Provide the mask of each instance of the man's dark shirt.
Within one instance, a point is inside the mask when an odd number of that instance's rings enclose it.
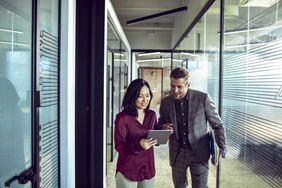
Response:
[[[175,100],[176,117],[177,121],[178,133],[179,139],[179,143],[180,147],[185,148],[189,148],[191,147],[188,139],[188,113],[189,93],[188,91],[186,95],[183,99],[179,100]]]

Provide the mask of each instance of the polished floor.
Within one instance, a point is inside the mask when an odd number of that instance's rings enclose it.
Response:
[[[239,161],[232,156],[227,155],[227,157],[221,161],[221,169],[220,188],[271,188],[263,179],[252,172],[249,168],[245,166]],[[173,188],[173,185],[171,175],[171,171],[168,160],[168,145],[162,145],[155,148],[156,173],[156,188]],[[109,162],[107,166],[108,173],[106,181],[107,185],[107,188],[116,188],[115,183],[115,177],[114,179],[115,170],[116,156],[113,162]],[[210,188],[216,188],[216,168],[210,164],[210,170],[208,186]],[[189,182],[190,177],[187,181]],[[192,188],[190,185],[188,187]]]

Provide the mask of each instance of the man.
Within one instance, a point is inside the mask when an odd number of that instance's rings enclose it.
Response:
[[[214,130],[216,143],[219,147],[221,156],[224,158],[226,153],[226,142],[225,129],[222,121],[218,114],[214,103],[208,94],[195,90],[189,89],[190,83],[189,71],[184,68],[180,67],[173,69],[170,75],[171,85],[171,94],[168,96],[162,99],[160,107],[160,115],[158,124],[159,128],[166,129],[173,129],[174,131],[169,140],[169,154],[170,164],[172,168],[172,175],[175,188],[186,188],[188,184],[186,172],[189,167],[192,179],[192,188],[207,188],[207,183],[209,168],[210,149],[209,144],[208,127],[207,120]]]

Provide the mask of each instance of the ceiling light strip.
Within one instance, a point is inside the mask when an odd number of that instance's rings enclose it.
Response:
[[[119,62],[119,61],[123,62],[127,62],[127,60],[121,59],[114,59],[114,61]]]
[[[124,54],[118,53],[114,53],[114,55],[119,56],[124,56]]]
[[[252,29],[241,30],[225,31],[224,34],[226,35],[233,34],[244,33],[249,31],[250,32],[255,31],[259,31],[269,29],[273,29],[282,28],[282,26],[271,26],[269,27],[256,28]]]
[[[173,9],[166,11],[161,12],[147,16],[146,16],[139,18],[127,21],[126,23],[129,25],[134,24],[150,19],[163,16],[174,13],[182,11],[186,11],[188,10],[187,6],[182,6],[184,7],[178,7],[180,8]]]
[[[5,32],[15,33],[19,34],[23,34],[23,32],[21,31],[14,30],[4,29],[0,28],[0,31]]]
[[[22,46],[29,47],[29,45],[28,44],[20,43],[14,43],[2,41],[0,41],[0,44],[6,44],[11,45]]]
[[[139,60],[135,61],[138,63],[145,62],[160,61],[164,61],[171,60],[171,58],[157,58],[155,59],[151,59]]]

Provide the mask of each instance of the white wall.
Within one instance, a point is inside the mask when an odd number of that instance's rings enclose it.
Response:
[[[170,49],[171,47],[171,36],[170,32],[164,31],[159,31],[155,33],[152,33],[152,31],[148,32],[140,31],[127,31],[125,32],[127,37],[130,42],[130,45],[132,49]]]

